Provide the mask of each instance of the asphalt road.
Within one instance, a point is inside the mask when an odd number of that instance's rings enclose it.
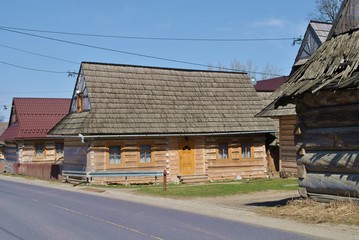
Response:
[[[16,239],[21,240],[64,239],[94,239],[98,240],[117,239],[193,239],[197,240],[204,239],[247,239],[292,239],[312,239],[307,236],[302,236],[291,233],[223,219],[142,204],[121,200],[92,195],[76,192],[0,180],[0,240],[11,240]]]

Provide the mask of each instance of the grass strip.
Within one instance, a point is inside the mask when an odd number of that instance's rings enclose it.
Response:
[[[167,184],[167,191],[163,191],[163,185],[147,186],[139,186],[135,189],[140,193],[159,196],[176,197],[211,197],[226,196],[240,194],[245,194],[253,192],[263,191],[270,190],[294,190],[298,189],[297,179],[262,179],[258,180],[246,180],[238,182],[214,183],[205,184],[197,185],[181,185]]]

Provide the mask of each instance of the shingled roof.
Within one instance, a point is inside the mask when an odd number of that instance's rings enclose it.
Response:
[[[297,55],[295,59],[294,66],[299,66],[305,63],[308,58],[325,42],[332,27],[332,24],[330,23],[311,20],[308,25],[306,31],[304,35],[303,40],[299,49]]]
[[[283,76],[279,77],[257,81],[255,86],[255,90],[258,92],[273,92],[281,86],[288,78],[288,76]]]
[[[263,106],[248,78],[245,73],[231,72],[221,72],[179,69],[95,63],[83,62],[80,68],[80,72],[75,89],[81,89],[84,93],[84,98],[88,98],[87,109],[80,113],[76,113],[76,93],[74,93],[71,113],[61,121],[57,125],[50,133],[56,135],[99,134],[107,135],[114,134],[132,135],[139,134],[171,134],[253,132],[271,132],[275,129],[273,123],[267,119],[253,117]]]
[[[9,127],[5,131],[0,137],[0,140],[7,141],[22,139],[45,138],[49,130],[59,121],[66,116],[69,110],[71,99],[57,98],[14,98],[13,101]]]
[[[275,106],[282,105],[288,103],[295,96],[306,92],[315,93],[322,90],[333,90],[346,89],[350,88],[359,89],[359,25],[358,21],[359,17],[359,0],[344,0],[342,5],[327,41],[311,56],[303,66],[290,76],[289,80],[276,92],[274,97],[280,97]]]

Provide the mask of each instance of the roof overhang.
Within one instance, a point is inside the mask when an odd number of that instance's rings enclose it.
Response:
[[[175,137],[196,136],[214,136],[241,135],[258,134],[275,133],[278,131],[276,130],[263,130],[259,131],[249,131],[231,132],[227,132],[195,133],[159,133],[161,134],[156,133],[136,134],[121,134],[109,135],[103,134],[105,135],[82,135],[81,133],[77,135],[47,135],[48,138],[83,138],[81,139],[90,138],[106,138],[110,139],[115,138],[124,138],[145,137]]]

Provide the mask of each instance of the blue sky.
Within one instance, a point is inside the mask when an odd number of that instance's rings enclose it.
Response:
[[[81,62],[86,61],[193,69],[207,69],[207,65],[221,65],[229,67],[234,60],[246,65],[249,60],[259,72],[263,71],[266,65],[270,65],[283,75],[288,74],[300,45],[292,46],[292,39],[303,36],[310,18],[310,13],[314,11],[316,1],[278,0],[253,0],[249,1],[239,0],[183,0],[179,1],[161,0],[63,0],[59,1],[31,0],[0,0],[0,118],[8,122],[13,97],[71,97],[76,77],[68,77],[67,71],[78,71]],[[289,40],[273,41],[239,41],[221,42],[146,40],[81,36],[19,30],[26,29],[74,33],[153,38],[177,38],[248,39],[266,39],[289,38]],[[109,49],[116,51],[109,51],[91,48],[28,35],[30,34]],[[200,65],[183,64],[177,61],[195,63]],[[176,61],[164,61],[155,58],[171,59]],[[10,31],[5,31],[3,27],[11,27]],[[27,70],[22,67],[40,70],[40,71]],[[58,72],[62,73],[43,72],[43,70]],[[142,57],[135,54],[150,56]],[[3,104],[9,109],[4,110]]]

